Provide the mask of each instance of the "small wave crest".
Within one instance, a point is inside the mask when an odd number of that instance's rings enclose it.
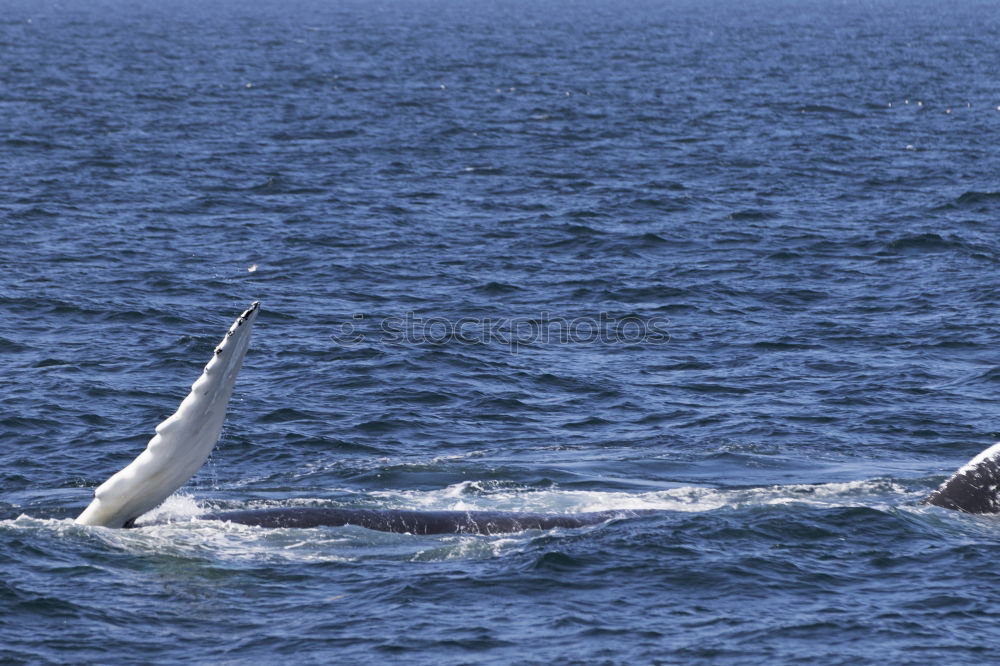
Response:
[[[934,210],[939,211],[952,210],[983,211],[995,209],[1000,202],[1000,192],[994,191],[970,191],[965,192],[958,196],[937,206]]]

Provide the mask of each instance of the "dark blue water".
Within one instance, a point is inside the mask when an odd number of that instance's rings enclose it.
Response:
[[[293,654],[297,663],[856,663],[981,663],[999,639],[1000,522],[917,505],[948,473],[998,438],[1000,231],[1000,15],[998,2],[779,0],[686,2],[259,1],[75,2],[5,0],[0,24],[0,660],[36,663],[273,663]],[[130,461],[184,395],[231,320],[255,298],[264,304],[222,439],[209,464],[158,515],[180,521],[126,532],[72,525],[96,485]],[[350,528],[268,530],[189,520],[204,510],[298,505],[551,511],[658,508],[662,514],[587,528],[492,537],[391,535]]]

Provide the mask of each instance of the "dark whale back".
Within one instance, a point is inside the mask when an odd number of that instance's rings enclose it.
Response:
[[[1000,442],[982,452],[961,468],[935,491],[923,501],[923,503],[975,514],[1000,513],[1000,498],[998,498],[998,487],[1000,487]]]
[[[470,534],[489,535],[511,533],[532,529],[575,528],[602,523],[612,519],[634,517],[658,512],[649,510],[606,511],[571,514],[550,514],[480,511],[435,511],[292,507],[255,510],[218,512],[205,515],[200,518],[271,528],[305,528],[325,526],[333,527],[351,525],[386,532],[418,534]]]

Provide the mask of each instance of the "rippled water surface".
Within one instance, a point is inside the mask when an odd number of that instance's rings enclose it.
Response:
[[[808,0],[577,2],[437,0],[192,2],[6,0],[0,15],[0,560],[0,661],[40,663],[474,663],[858,663],[981,663],[999,639],[1000,521],[918,505],[947,474],[1000,436],[995,406],[1000,389],[997,271],[1000,264],[1000,88],[1000,5],[994,2]],[[134,531],[72,525],[98,484],[133,458],[185,393],[233,317],[258,298],[263,307],[219,447],[195,479]],[[196,520],[206,510],[298,505],[565,512],[652,507],[661,513],[584,528],[485,537],[386,535],[352,527],[268,530]]]

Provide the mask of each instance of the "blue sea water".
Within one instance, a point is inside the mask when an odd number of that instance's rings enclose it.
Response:
[[[997,270],[1000,265],[1000,4],[992,1],[796,0],[547,1],[398,0],[98,1],[3,0],[0,18],[0,660],[6,663],[276,663],[539,664],[982,663],[999,640],[1000,522],[918,504],[945,476],[1000,436],[995,406],[1000,390]],[[123,531],[72,525],[96,486],[131,460],[187,391],[232,318],[257,298],[263,308],[218,448],[205,468],[140,529]],[[203,510],[297,505],[567,512],[653,507],[662,513],[587,528],[490,536],[395,536],[353,528],[268,530],[196,520]]]

